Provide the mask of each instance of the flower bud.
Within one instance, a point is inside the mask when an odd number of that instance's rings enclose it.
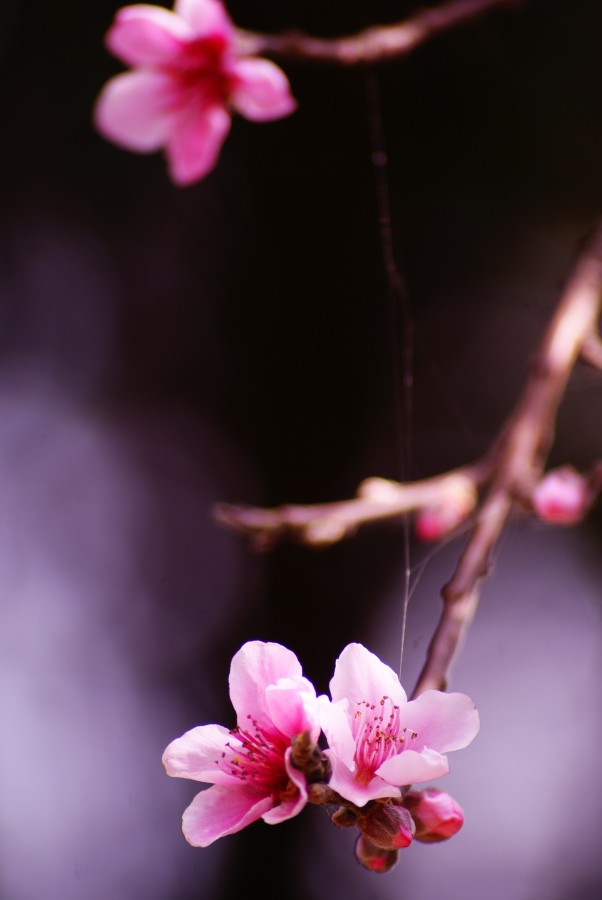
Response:
[[[532,496],[532,501],[535,511],[540,518],[551,523],[568,525],[577,523],[584,517],[592,501],[591,491],[586,480],[570,466],[565,466],[548,472],[535,487]]]
[[[398,859],[398,850],[385,850],[376,846],[364,835],[360,834],[355,845],[355,855],[360,864],[371,871],[378,872],[386,872],[393,868]]]
[[[448,534],[465,521],[474,508],[477,500],[477,495],[475,487],[472,481],[464,475],[458,475],[449,479],[442,489],[437,502],[422,508],[418,511],[415,521],[415,533],[419,540],[428,541],[436,541]]]
[[[339,827],[351,827],[357,825],[357,817],[354,811],[347,807],[339,807],[331,816],[331,821]]]
[[[386,804],[375,802],[361,818],[359,824],[362,833],[376,847],[387,850],[401,849],[410,845],[414,835],[415,827],[411,814],[402,806]]]
[[[450,795],[435,788],[428,788],[422,791],[409,792],[404,798],[404,804],[410,812],[416,826],[415,839],[425,843],[439,842],[448,839],[458,832],[464,823],[464,815],[460,806]]]

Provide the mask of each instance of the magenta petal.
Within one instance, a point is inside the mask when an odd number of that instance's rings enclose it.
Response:
[[[248,716],[254,719],[262,726],[271,729],[273,725],[266,700],[266,690],[269,686],[274,685],[282,678],[300,678],[302,674],[301,665],[293,652],[279,644],[259,641],[252,641],[244,644],[232,659],[229,680],[231,701],[238,716],[238,723],[242,729],[248,727]]]
[[[180,117],[169,138],[166,149],[169,165],[170,175],[175,184],[184,186],[200,180],[208,174],[216,165],[221,148],[230,128],[230,118],[226,110],[219,106],[215,106],[197,113],[188,111]]]
[[[401,791],[394,783],[390,783],[379,776],[375,776],[367,783],[357,780],[354,773],[331,751],[326,751],[332,766],[332,774],[328,785],[343,797],[359,807],[363,806],[370,800],[389,797],[397,797],[401,795]]]
[[[193,846],[206,847],[219,838],[239,831],[262,816],[272,805],[271,797],[262,797],[255,790],[243,787],[233,788],[214,786],[198,794],[183,814],[182,827],[185,838]]]
[[[140,152],[152,152],[164,145],[173,126],[173,114],[171,110],[172,84],[169,76],[160,73],[140,70],[124,73],[113,78],[106,84],[97,101],[94,115],[97,128],[106,138],[128,149]]]
[[[421,753],[411,750],[407,750],[385,761],[377,770],[377,774],[391,784],[402,786],[429,781],[447,774],[449,770],[447,758],[436,751],[426,748]]]
[[[406,695],[395,672],[361,644],[346,645],[337,661],[334,675],[330,683],[331,694],[333,701],[349,698],[349,715],[353,716],[354,712],[353,705],[365,701],[377,704],[384,695],[389,696],[395,705],[403,706],[407,701]]]
[[[426,746],[442,753],[463,748],[469,745],[479,731],[479,715],[472,700],[466,695],[459,693],[448,694],[433,690],[424,693],[415,700],[409,702],[401,711],[400,720],[402,725],[417,733],[417,739],[412,745],[412,749],[419,750]]]
[[[186,41],[194,36],[191,28],[181,17],[164,8],[145,4],[140,4],[122,8],[116,15],[115,20],[106,37],[106,45],[114,55],[130,66],[151,66],[167,62],[177,55]]]
[[[289,115],[296,109],[297,105],[290,92],[289,82],[280,68],[268,60],[251,58],[243,58],[236,62],[235,71],[238,81],[231,98],[233,106],[245,117],[254,121],[268,121]]]
[[[173,777],[180,777],[205,782],[225,785],[240,784],[240,779],[229,771],[227,760],[241,743],[227,729],[219,725],[203,725],[192,729],[170,743],[163,755],[163,761],[167,774]]]
[[[302,772],[295,768],[290,762],[292,750],[288,748],[285,755],[285,766],[290,779],[297,788],[299,793],[291,799],[282,801],[276,806],[264,813],[262,817],[267,824],[276,824],[296,816],[304,807],[307,803],[307,786],[305,777]]]
[[[218,35],[229,38],[233,30],[232,23],[222,3],[217,0],[175,0],[174,12],[185,20],[191,27],[194,32],[195,36]]]
[[[314,687],[308,679],[299,676],[294,678],[281,678],[275,685],[271,685],[266,688],[266,705],[268,714],[273,723],[280,732],[290,738],[294,737],[307,731],[313,741],[317,741],[320,731],[318,716],[317,700]]]

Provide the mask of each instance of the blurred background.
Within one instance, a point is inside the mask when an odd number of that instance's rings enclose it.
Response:
[[[403,572],[401,527],[373,527],[321,553],[286,544],[262,557],[212,522],[211,507],[220,500],[267,504],[348,498],[368,475],[401,477],[395,389],[402,364],[386,298],[370,143],[366,72],[286,64],[299,111],[289,119],[261,126],[237,118],[215,173],[196,186],[179,190],[169,182],[161,155],[137,157],[104,142],[91,127],[91,108],[103,83],[122,68],[103,48],[103,37],[119,4],[102,0],[38,4],[4,0],[0,8],[0,58],[3,114],[0,226],[0,896],[4,900],[224,900],[247,895],[298,900],[425,897],[452,900],[594,900],[602,880],[599,846],[602,804],[591,759],[602,738],[600,712],[602,569],[600,511],[576,529],[558,530],[525,519],[505,536],[451,686],[477,701],[482,731],[470,749],[451,756],[451,775],[441,784],[465,807],[466,827],[448,844],[411,847],[388,876],[365,873],[352,858],[353,836],[331,826],[323,810],[312,808],[276,829],[259,823],[202,851],[185,844],[179,818],[199,786],[165,777],[160,754],[173,738],[201,722],[234,723],[226,689],[230,657],[246,639],[276,640],[294,649],[320,693],[327,691],[336,656],[349,641],[361,641],[396,669],[399,657]],[[395,249],[406,278],[416,329],[412,477],[428,476],[484,453],[517,398],[530,356],[548,320],[579,246],[602,213],[602,7],[597,0],[531,1],[434,40],[405,60],[377,68],[387,149]],[[416,2],[231,1],[226,5],[240,26],[274,31],[291,28],[332,36],[403,17],[420,7]],[[552,462],[588,467],[602,446],[602,380],[579,365],[563,405]],[[410,691],[439,611],[439,591],[457,559],[461,541],[440,549],[412,546],[414,568],[430,557],[411,603],[402,681]]]

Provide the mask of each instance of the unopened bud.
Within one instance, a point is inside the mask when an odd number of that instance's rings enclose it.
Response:
[[[385,850],[376,846],[364,835],[360,834],[356,842],[354,851],[356,857],[360,864],[371,871],[378,872],[386,872],[393,868],[398,859],[398,850]]]
[[[435,541],[440,539],[451,532],[466,520],[476,505],[477,495],[474,483],[467,476],[459,475],[449,479],[442,489],[441,494],[436,503],[424,507],[418,511],[415,521],[415,532],[418,539],[425,541]]]
[[[415,827],[411,814],[402,806],[385,804],[376,802],[361,818],[359,823],[362,833],[377,847],[388,850],[401,849],[410,845],[414,835]]]
[[[416,829],[414,836],[416,840],[426,843],[438,842],[448,839],[458,832],[464,823],[464,815],[460,806],[450,795],[435,788],[428,788],[422,791],[409,792],[404,798],[404,803],[410,812],[415,823]]]
[[[586,479],[570,466],[565,466],[548,472],[535,487],[532,496],[533,507],[540,518],[551,523],[569,525],[581,521],[591,505],[592,499],[591,491]]]

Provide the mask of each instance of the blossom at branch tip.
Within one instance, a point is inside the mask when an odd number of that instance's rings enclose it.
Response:
[[[350,644],[343,651],[337,661],[330,687],[332,700],[324,697],[319,698],[321,724],[330,748],[327,752],[332,766],[330,788],[360,808],[373,799],[401,796],[401,786],[428,781],[446,774],[449,767],[446,752],[466,747],[479,731],[479,716],[472,700],[464,694],[430,690],[409,702],[395,672],[360,644]]]
[[[452,478],[448,478],[442,486],[440,498],[438,502],[422,508],[417,512],[415,522],[415,532],[418,539],[424,541],[436,541],[446,536],[464,522],[473,511],[477,501],[477,492],[473,481],[465,475],[459,474]]]
[[[570,466],[564,466],[547,472],[533,490],[532,501],[535,512],[542,520],[555,524],[571,525],[581,521],[590,508],[592,501],[592,492],[585,478]]]
[[[237,50],[235,29],[220,0],[175,0],[174,11],[148,4],[137,4],[120,8],[106,37],[107,48],[132,70],[115,76],[105,86],[96,103],[95,122],[98,129],[106,138],[127,149],[143,154],[165,149],[172,180],[179,185],[188,185],[203,178],[214,168],[231,123],[231,110],[253,121],[268,121],[289,115],[296,107],[287,79],[281,69],[269,60],[241,55]]]
[[[275,824],[297,815],[307,803],[307,784],[305,775],[291,762],[292,744],[297,736],[306,734],[316,743],[320,732],[317,700],[314,687],[302,674],[301,666],[294,653],[279,644],[255,641],[244,644],[232,659],[229,682],[231,700],[237,715],[237,726],[231,730],[216,724],[198,726],[170,743],[162,757],[168,775],[190,779],[214,785],[196,796],[183,815],[183,832],[190,845],[205,847],[220,837],[234,833],[260,818],[270,824]]]

